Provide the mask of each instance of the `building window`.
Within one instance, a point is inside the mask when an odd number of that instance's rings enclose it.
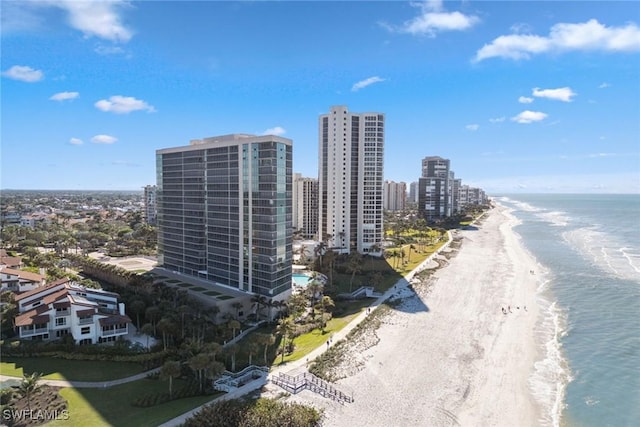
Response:
[[[56,326],[61,326],[66,325],[66,318],[62,317],[63,318],[56,318]]]
[[[90,327],[85,327],[81,328],[81,334],[89,334],[90,332]]]

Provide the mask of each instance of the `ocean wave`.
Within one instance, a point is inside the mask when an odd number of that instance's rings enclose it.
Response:
[[[556,427],[560,426],[560,422],[564,406],[564,400],[567,384],[573,379],[567,362],[562,352],[561,339],[567,332],[566,314],[558,306],[556,302],[551,302],[545,295],[551,281],[546,279],[539,286],[538,303],[541,315],[535,330],[536,340],[542,350],[543,358],[534,364],[534,370],[529,379],[529,385],[533,395],[543,408],[541,424]]]
[[[570,223],[570,219],[565,212],[559,211],[544,211],[537,214],[538,217],[548,222],[553,226],[566,226]]]
[[[594,227],[584,227],[562,233],[562,237],[568,245],[576,250],[586,259],[606,273],[612,274],[619,278],[636,281],[640,280],[640,249],[621,244],[613,235],[600,231]]]

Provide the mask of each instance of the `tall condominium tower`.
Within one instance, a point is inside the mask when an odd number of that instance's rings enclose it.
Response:
[[[422,175],[419,179],[419,193],[418,198],[419,202],[418,209],[420,214],[428,221],[432,221],[450,216],[452,203],[451,199],[450,180],[450,160],[436,156],[427,157],[422,160]]]
[[[383,188],[384,188],[383,201],[384,209],[392,211],[397,211],[405,209],[406,201],[406,183],[402,182],[386,181],[385,180]]]
[[[190,141],[191,145],[157,150],[158,220],[158,264],[166,269],[202,279],[216,284],[271,297],[290,290],[292,257],[292,141],[282,137],[233,134]]]
[[[305,238],[314,238],[318,230],[318,180],[315,178],[310,178],[302,177],[300,173],[295,173],[293,181],[293,229],[299,232]]]
[[[144,213],[144,219],[147,224],[156,224],[157,214],[157,205],[156,201],[157,191],[157,186],[153,185],[147,185],[143,187],[144,195],[143,193]]]
[[[319,226],[318,235],[320,240],[326,241],[329,247],[341,253],[356,251],[360,253],[378,253],[383,236],[383,166],[384,144],[384,115],[380,113],[350,113],[346,106],[333,106],[328,114],[324,114],[319,117]]]

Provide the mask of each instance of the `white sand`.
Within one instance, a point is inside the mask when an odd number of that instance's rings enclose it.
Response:
[[[533,333],[538,313],[536,294],[538,276],[530,272],[536,269],[535,262],[523,249],[517,237],[511,230],[516,221],[501,206],[492,210],[476,229],[457,232],[456,236],[463,238],[459,253],[451,258],[448,265],[438,270],[426,284],[416,286],[417,293],[405,299],[402,305],[389,316],[377,331],[379,342],[368,349],[354,348],[352,358],[360,361],[360,370],[337,382],[337,388],[353,393],[355,403],[341,404],[322,398],[305,390],[292,398],[325,409],[325,426],[440,426],[451,425],[474,426],[540,426],[540,409],[529,389],[528,381],[538,358]],[[500,309],[509,307],[513,311],[505,316]]]

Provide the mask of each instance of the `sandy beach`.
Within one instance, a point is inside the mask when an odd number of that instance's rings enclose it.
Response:
[[[341,368],[346,377],[336,383],[338,388],[353,394],[354,403],[341,404],[321,397],[309,391],[304,391],[290,398],[325,409],[325,426],[445,426],[450,425],[473,426],[532,426],[541,424],[540,407],[532,396],[528,382],[536,361],[541,358],[536,349],[534,330],[538,314],[536,291],[539,284],[535,261],[523,248],[512,230],[516,220],[500,205],[489,212],[476,227],[455,232],[455,240],[460,241],[446,254],[446,263],[427,279],[414,285],[415,291],[400,288],[395,296],[403,302],[385,317],[381,327],[363,340],[370,344],[354,343],[349,351],[350,362]]]

